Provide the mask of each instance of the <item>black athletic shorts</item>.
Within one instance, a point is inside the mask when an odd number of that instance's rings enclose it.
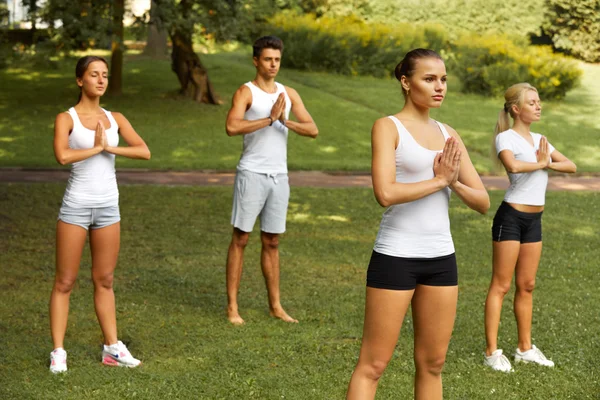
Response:
[[[417,285],[440,286],[456,286],[458,283],[458,279],[456,258],[454,253],[449,255],[433,258],[409,258],[389,256],[373,251],[370,261],[367,273],[367,286],[374,288],[396,290],[410,290],[415,289]]]
[[[497,211],[493,221],[492,232],[492,240],[497,242],[504,241],[518,241],[521,243],[533,243],[542,241],[542,212],[530,213],[519,211],[515,209],[507,203],[503,201]]]

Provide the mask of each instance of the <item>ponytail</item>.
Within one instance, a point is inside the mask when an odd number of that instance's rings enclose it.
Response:
[[[510,129],[510,115],[509,111],[506,106],[501,110],[499,111],[497,122],[494,131],[494,135],[496,135],[501,132],[503,132],[509,129]]]
[[[495,142],[496,135],[511,128],[511,122],[509,117],[515,118],[513,106],[521,107],[526,92],[531,90],[537,92],[537,89],[528,83],[520,83],[510,86],[504,93],[505,102],[502,109],[500,110],[494,132],[491,149],[492,157],[495,162],[496,169],[499,169],[501,164],[497,156]]]

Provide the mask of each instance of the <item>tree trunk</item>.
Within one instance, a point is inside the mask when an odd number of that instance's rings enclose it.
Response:
[[[191,98],[197,102],[213,104],[222,104],[211,84],[208,77],[208,72],[201,62],[198,56],[193,50],[191,34],[187,35],[179,30],[175,30],[171,35],[171,38],[173,46],[171,55],[172,61],[172,69],[176,74],[179,80],[181,86],[180,93],[185,96]]]
[[[146,45],[143,54],[144,54],[153,58],[162,58],[166,56],[168,52],[167,45],[167,39],[168,35],[166,30],[159,19],[156,18],[157,8],[157,3],[153,0],[151,1],[150,18]]]
[[[124,46],[123,40],[124,36],[123,31],[124,0],[114,0],[113,7],[113,23],[112,50],[110,72],[110,78],[109,93],[113,95],[122,95],[122,90],[123,50]]]

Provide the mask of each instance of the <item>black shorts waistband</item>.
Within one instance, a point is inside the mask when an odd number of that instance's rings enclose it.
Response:
[[[533,219],[542,217],[543,211],[533,213],[520,211],[511,206],[510,204],[504,201],[500,204],[498,211],[499,210],[508,211],[512,213],[513,215],[517,215],[520,217],[525,218],[529,218]]]

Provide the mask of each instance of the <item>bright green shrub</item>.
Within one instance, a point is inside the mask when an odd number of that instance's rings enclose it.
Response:
[[[539,46],[531,46],[525,47],[519,46],[505,37],[489,35],[483,36],[470,34],[463,36],[451,45],[452,51],[448,63],[451,70],[457,75],[461,82],[463,91],[488,95],[502,95],[510,85],[520,82],[528,82],[537,88],[542,98],[547,99],[560,99],[577,84],[583,73],[575,61],[560,55],[553,54],[549,47]]]
[[[283,40],[285,45],[283,65],[287,67],[311,70],[320,70],[344,74],[357,75],[391,76],[396,65],[409,50],[419,47],[430,48],[438,51],[445,47],[447,39],[441,28],[435,26],[425,27],[406,24],[385,25],[381,24],[370,24],[352,17],[334,19],[326,17],[317,19],[311,15],[279,14],[269,20],[265,32],[278,36]]]
[[[600,0],[547,0],[547,7],[543,27],[544,33],[551,38],[556,48],[588,62],[600,62]]]

